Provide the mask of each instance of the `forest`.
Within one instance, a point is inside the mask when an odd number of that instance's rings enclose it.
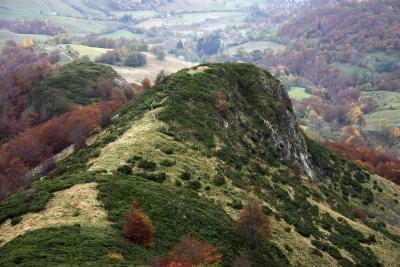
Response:
[[[1,67],[0,96],[0,141],[2,145],[0,149],[0,199],[30,184],[33,178],[29,173],[33,169],[42,163],[46,164],[45,169],[50,170],[53,165],[50,158],[73,144],[75,151],[85,146],[86,139],[90,133],[99,127],[106,126],[110,121],[113,113],[129,99],[133,98],[134,90],[128,83],[121,83],[121,79],[111,68],[103,66],[81,59],[61,67],[57,63],[59,55],[54,53],[36,53],[30,47],[26,48],[18,45],[12,41],[8,41],[4,47],[0,56]]]

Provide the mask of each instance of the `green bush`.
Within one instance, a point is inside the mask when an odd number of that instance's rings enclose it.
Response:
[[[118,173],[119,172],[127,175],[131,175],[132,173],[132,169],[131,167],[127,165],[124,165],[117,168]]]
[[[184,180],[190,180],[192,176],[192,174],[190,172],[184,171],[180,176],[181,179]]]
[[[136,161],[143,159],[144,158],[140,155],[135,155],[131,157],[127,162],[131,164],[135,164]]]
[[[262,206],[262,210],[265,215],[271,216],[273,213],[272,209],[270,209],[270,208],[266,206]]]
[[[162,172],[158,173],[141,173],[138,175],[149,180],[156,182],[161,183],[167,179],[167,177],[166,173]]]
[[[188,188],[196,191],[200,189],[201,187],[201,182],[196,180],[192,181],[190,181],[187,186]]]
[[[311,222],[313,221],[302,221],[295,225],[295,227],[296,231],[300,234],[305,237],[309,237],[312,235],[317,236],[319,235],[319,231],[317,227]]]
[[[170,155],[174,153],[173,149],[171,148],[165,147],[167,148],[163,148],[160,150],[164,153],[168,155]]]
[[[315,255],[319,257],[323,257],[323,254],[317,249],[313,248],[311,252],[311,254]]]
[[[143,54],[139,52],[135,52],[135,53],[130,54],[126,57],[124,61],[124,65],[130,67],[138,67],[146,65],[147,61],[146,56]]]
[[[318,240],[312,240],[311,242],[314,247],[322,251],[326,252],[331,256],[336,259],[341,259],[342,257],[341,253],[340,252],[337,248],[329,245],[329,244],[322,242]]]
[[[326,230],[330,231],[335,224],[336,222],[334,218],[328,213],[324,213],[326,214],[323,214],[321,219],[319,223],[321,227],[325,229]]]
[[[294,251],[293,250],[290,246],[291,245],[285,244],[284,247],[286,250],[287,251],[290,253]]]
[[[215,175],[217,176],[214,176],[213,180],[213,184],[216,186],[221,186],[225,184],[226,182],[224,177],[220,175]]]
[[[140,159],[138,163],[138,167],[142,169],[153,171],[156,169],[157,164],[154,162],[143,159]]]
[[[363,194],[362,192],[363,204],[367,205],[373,202],[374,198],[374,196],[371,190],[369,189],[364,189]]]
[[[241,201],[237,199],[234,199],[230,204],[231,207],[237,210],[239,210],[243,208],[243,205]]]
[[[160,164],[161,165],[166,167],[170,167],[176,165],[176,161],[167,159],[165,159],[161,161]]]
[[[22,217],[20,216],[16,216],[18,217],[14,217],[10,220],[12,221],[10,222],[12,226],[14,226],[20,223],[22,219]]]

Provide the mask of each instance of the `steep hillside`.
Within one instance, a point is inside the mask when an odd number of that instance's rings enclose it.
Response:
[[[182,236],[190,235],[216,247],[222,257],[221,266],[231,266],[237,256],[246,256],[253,266],[397,266],[400,253],[400,208],[399,201],[400,189],[395,185],[379,177],[371,175],[353,163],[334,155],[305,137],[297,128],[290,100],[278,81],[267,72],[248,64],[208,64],[177,72],[155,86],[147,93],[127,103],[114,118],[110,126],[93,137],[94,143],[59,162],[50,174],[38,178],[28,190],[16,194],[0,204],[0,265],[9,266],[94,266],[164,266],[154,264],[155,256],[167,254]],[[250,198],[262,202],[263,212],[271,218],[272,237],[255,250],[250,248],[235,234],[234,225],[243,206]],[[128,241],[123,235],[124,216],[133,197],[155,227],[155,247],[143,247]]]

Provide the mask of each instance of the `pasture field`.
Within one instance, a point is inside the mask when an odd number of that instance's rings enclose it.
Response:
[[[51,38],[51,36],[44,35],[26,34],[19,34],[11,32],[7,30],[0,30],[0,44],[6,42],[6,41],[11,39],[17,42],[18,43],[22,43],[25,38],[30,38],[35,41],[44,41],[49,38]]]
[[[194,65],[192,63],[183,61],[176,58],[168,55],[164,60],[158,60],[153,54],[149,53],[145,53],[147,58],[147,63],[145,66],[136,68],[124,67],[116,66],[112,66],[121,76],[131,83],[139,83],[146,77],[153,81],[161,70],[165,70],[166,74],[170,74],[182,69],[190,67]]]
[[[391,126],[400,127],[400,93],[396,92],[378,91],[368,92],[363,94],[370,96],[374,98],[378,107],[375,111],[369,114],[364,115],[365,121],[366,119],[366,124],[365,129],[372,131],[377,131],[381,130],[382,123],[387,123]]]
[[[153,18],[140,22],[135,26],[145,28],[158,27],[163,25],[167,26],[186,25],[191,25],[195,23],[201,23],[205,22],[209,19],[220,19],[224,21],[227,20],[229,21],[233,19],[237,19],[238,17],[242,18],[244,13],[238,12],[232,12],[226,11],[224,12],[209,12],[193,13],[189,13],[177,14],[177,15],[165,18]]]
[[[136,11],[113,11],[112,14],[117,17],[121,17],[125,15],[133,15],[131,16],[135,19],[143,19],[152,18],[157,16],[161,14],[157,12],[150,10],[138,10]]]
[[[389,110],[393,110],[395,109],[400,110],[400,93],[398,92],[378,91],[375,91],[371,92],[365,92],[364,95],[370,96],[374,98],[378,107],[375,111]]]
[[[367,69],[355,65],[344,63],[342,64],[335,64],[334,66],[336,67],[347,76],[350,78],[354,75],[366,75]]]
[[[87,56],[92,60],[94,60],[102,54],[103,54],[112,49],[108,49],[102,48],[92,47],[76,44],[71,44],[70,46],[79,53],[80,56]],[[59,46],[65,49],[67,45],[61,45]]]
[[[105,21],[98,21],[87,19],[62,16],[49,16],[44,14],[36,13],[31,11],[27,12],[22,12],[6,10],[0,6],[0,16],[2,19],[15,20],[19,20],[24,19],[31,20],[35,19],[46,20],[54,23],[55,24],[63,26],[69,34],[74,35],[84,35],[89,34],[95,32],[99,32],[103,30],[108,26],[115,25],[117,22]]]
[[[290,98],[296,100],[300,101],[305,99],[311,97],[311,94],[307,93],[305,88],[301,87],[291,87],[291,88],[288,93]]]
[[[228,0],[230,1],[222,0],[205,0],[201,1],[195,0],[174,0],[174,1],[164,6],[160,7],[160,10],[168,12],[173,12],[171,11],[180,12],[203,11],[216,11],[233,10],[237,10],[241,6],[250,6],[256,3],[262,7],[266,5],[265,1],[261,0],[256,0],[250,1],[249,0],[247,4],[243,5],[243,1],[237,0]]]
[[[118,30],[110,33],[104,34],[99,35],[99,37],[104,37],[109,38],[116,39],[123,38],[121,37],[128,39],[140,39],[144,37],[140,34],[133,33],[129,31],[125,30]]]
[[[15,0],[11,1],[7,0],[0,0],[0,9],[5,10],[12,12],[18,12],[22,10],[28,13],[39,15],[44,14],[50,14],[56,11],[59,16],[74,17],[79,17],[83,18],[87,17],[94,18],[105,18],[108,16],[100,9],[106,7],[105,0],[96,0],[95,2],[92,0],[47,0]]]
[[[379,111],[369,114],[364,115],[365,121],[366,121],[366,125],[364,129],[371,131],[380,131],[381,129],[382,123],[388,123],[388,125],[396,127],[400,127],[400,111],[399,109],[397,110],[385,110]]]
[[[285,46],[274,42],[266,41],[250,41],[252,42],[247,42],[242,44],[230,47],[225,51],[230,55],[234,55],[238,53],[239,49],[243,48],[247,52],[251,52],[255,50],[259,50],[263,51],[265,49],[271,49],[275,52],[279,52],[283,50]]]

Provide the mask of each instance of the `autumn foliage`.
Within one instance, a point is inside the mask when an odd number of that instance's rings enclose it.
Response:
[[[58,117],[52,119],[38,126],[26,130],[18,135],[0,148],[0,200],[11,193],[30,184],[33,177],[27,174],[31,169],[60,152],[70,145],[74,145],[76,150],[85,146],[85,141],[90,132],[109,121],[111,116],[124,103],[121,101],[110,101],[98,104],[76,108]]]
[[[225,96],[221,91],[217,91],[215,90],[211,92],[211,96],[214,103],[215,107],[220,114],[225,117],[227,117],[230,111],[230,105]]]
[[[385,51],[389,54],[396,50],[400,49],[400,44],[398,41],[400,37],[400,16],[399,18],[400,6],[399,1],[393,0],[381,0],[379,1],[341,1],[336,4],[323,4],[307,11],[303,14],[281,28],[278,34],[292,38],[318,38],[322,44],[329,44],[333,43],[346,46],[351,44],[351,46],[361,50],[369,52],[374,51]]]
[[[271,237],[272,233],[271,225],[269,219],[262,211],[260,206],[261,205],[254,201],[249,201],[244,207],[236,224],[235,231],[247,244],[251,249],[256,249],[263,242]]]
[[[48,21],[38,20],[34,20],[30,21],[26,20],[20,21],[0,20],[0,28],[5,28],[12,32],[24,34],[39,34],[52,35],[52,36],[63,33],[66,33],[65,29],[62,27],[54,24]]]
[[[168,256],[164,257],[159,266],[166,267],[183,267],[200,266],[212,264],[219,264],[221,260],[221,256],[218,252],[216,248],[210,245],[206,244],[199,240],[195,238],[188,236],[184,236],[177,245],[176,244]]]
[[[359,165],[372,172],[388,179],[400,185],[400,160],[393,159],[383,154],[371,149],[364,147],[356,147],[345,143],[339,142],[327,142],[323,145],[332,151],[349,159],[353,161]]]
[[[123,231],[124,236],[131,241],[137,244],[146,246],[150,247],[154,247],[155,244],[154,239],[154,234],[155,230],[150,219],[146,216],[140,208],[138,203],[136,200],[132,200],[131,206],[124,216],[125,221]]]
[[[49,75],[51,66],[46,55],[39,55],[30,49],[26,49],[19,46],[13,41],[8,41],[3,48],[0,57],[0,143],[9,137],[30,127],[33,121],[37,119],[38,115],[36,111],[32,108],[27,108],[28,95],[35,84]]]

